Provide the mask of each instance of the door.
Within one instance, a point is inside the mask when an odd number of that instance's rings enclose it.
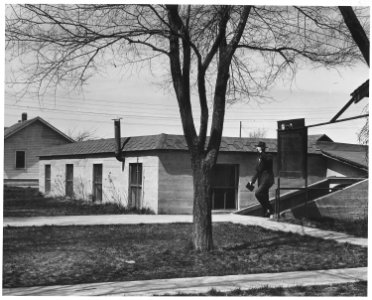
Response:
[[[128,206],[131,208],[136,208],[140,209],[141,208],[142,188],[142,163],[133,163],[129,164],[129,197]]]
[[[71,197],[73,197],[73,165],[71,164],[66,164],[66,196]]]
[[[212,209],[218,210],[219,209],[237,209],[236,199],[238,188],[238,165],[222,164],[217,164],[214,168],[212,175]]]
[[[93,202],[101,202],[102,200],[102,164],[94,164],[93,167]]]

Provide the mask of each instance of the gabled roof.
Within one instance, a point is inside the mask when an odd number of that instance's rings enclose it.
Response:
[[[170,135],[165,133],[157,135],[138,136],[123,138],[121,140],[121,145],[125,144],[123,151],[126,152],[131,152],[157,150],[188,150],[184,135]],[[87,155],[107,153],[114,154],[116,146],[115,139],[111,138],[112,139],[106,139],[92,140],[61,145],[47,148],[40,153],[39,157],[78,155]],[[261,138],[250,138],[228,137],[222,137],[220,148],[220,152],[236,152],[257,151],[255,146],[259,140],[264,141],[268,147],[267,152],[277,152],[277,139]],[[327,136],[323,135],[308,136],[308,153],[320,153],[316,144],[319,139],[326,139],[331,140]]]
[[[333,159],[339,160],[365,170],[368,170],[368,161],[367,156],[368,150],[368,146],[362,145],[350,144],[330,142],[318,142],[318,146],[322,154]]]
[[[19,122],[9,127],[5,127],[4,130],[4,139],[6,139],[11,136],[30,125],[35,123],[39,121],[40,122],[54,131],[66,139],[71,142],[74,142],[74,140],[56,128],[46,121],[40,117],[36,117],[32,119],[31,119],[21,122]]]

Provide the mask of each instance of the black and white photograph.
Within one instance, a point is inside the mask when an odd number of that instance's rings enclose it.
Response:
[[[24,3],[12,0],[3,4],[3,112],[4,142],[1,146],[3,168],[2,203],[2,296],[102,296],[235,297],[244,296],[275,297],[368,297],[368,291],[369,103],[370,7],[369,1],[216,1],[109,1],[28,1]]]

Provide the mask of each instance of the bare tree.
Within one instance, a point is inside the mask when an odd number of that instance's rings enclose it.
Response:
[[[367,65],[369,66],[369,59],[370,43],[366,32],[360,21],[357,16],[352,7],[348,6],[340,6],[339,9],[348,28],[354,41],[358,47],[364,58]],[[367,117],[365,123],[362,128],[358,134],[358,140],[360,144],[365,145],[369,145],[369,118]],[[364,109],[365,114],[369,112],[368,104]],[[368,162],[368,148],[366,151],[366,159]]]
[[[95,129],[91,130],[86,130],[88,129],[82,130],[80,130],[76,132],[75,129],[69,129],[67,135],[69,136],[75,140],[76,142],[80,142],[89,140],[96,139],[97,138]]]
[[[21,67],[21,73],[14,72],[14,81],[25,82],[28,94],[34,86],[38,95],[52,87],[75,82],[76,87],[83,84],[91,75],[111,64],[119,65],[134,64],[163,57],[168,58],[170,74],[179,108],[184,135],[190,152],[194,183],[193,222],[193,239],[195,250],[208,250],[213,248],[211,214],[211,171],[217,160],[224,121],[226,103],[259,96],[281,75],[292,76],[303,60],[318,66],[332,67],[339,65],[350,65],[362,58],[357,48],[351,41],[350,36],[337,7],[286,7],[207,5],[194,6],[162,5],[116,5],[25,5],[7,6],[6,31],[6,46],[8,58],[14,58]],[[191,99],[192,90],[197,92],[201,112],[199,128],[197,132],[192,112]],[[212,125],[207,139],[208,122]],[[209,104],[213,107],[210,115]]]
[[[363,126],[357,135],[358,137],[358,141],[361,145],[365,145],[368,146],[369,144],[369,118],[367,117],[365,122]],[[366,147],[365,152],[365,158],[368,163],[369,157],[369,151],[368,147]],[[369,112],[369,108],[368,104],[364,107],[363,111],[364,113],[368,113]]]
[[[267,130],[264,128],[259,128],[253,131],[250,131],[248,135],[248,138],[265,138],[267,133]]]
[[[354,11],[352,7],[348,6],[340,6],[339,9],[348,28],[350,32],[353,39],[359,48],[368,66],[369,66],[369,57],[370,45],[368,37],[363,27]]]
[[[360,144],[364,145],[368,145],[369,143],[369,122],[368,117],[367,119],[361,130],[358,134],[358,140]],[[368,104],[364,109],[365,113],[368,113]]]

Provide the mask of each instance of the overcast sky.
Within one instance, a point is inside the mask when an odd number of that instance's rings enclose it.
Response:
[[[65,133],[77,133],[81,131],[92,131],[97,138],[107,138],[114,137],[113,118],[122,117],[122,136],[144,135],[161,133],[182,134],[182,130],[177,103],[171,87],[167,88],[159,84],[156,77],[151,76],[144,70],[128,75],[122,75],[115,70],[108,70],[109,75],[95,76],[85,88],[84,94],[52,96],[45,98],[40,102],[34,98],[25,97],[20,99],[6,92],[5,101],[5,116],[4,125],[9,126],[17,122],[20,118],[22,112],[27,112],[29,118],[40,116]],[[266,137],[276,137],[277,120],[296,118],[304,118],[307,125],[329,121],[343,106],[350,98],[350,93],[368,78],[368,68],[362,64],[353,68],[342,68],[337,70],[313,69],[304,69],[299,71],[293,82],[278,82],[276,87],[266,93],[271,99],[252,99],[247,103],[237,103],[227,107],[226,117],[223,136],[240,136],[240,120],[242,124],[242,136],[246,137],[251,132],[259,129],[266,131]],[[337,142],[357,143],[357,131],[362,127],[364,120],[360,119],[355,121],[351,121],[313,128],[308,134],[325,133]],[[360,114],[368,102],[367,98],[349,108],[342,117],[348,117]],[[198,122],[198,110],[195,104],[195,121]]]
[[[84,94],[66,95],[61,93],[55,97],[44,98],[42,102],[27,96],[21,99],[11,94],[9,89],[5,84],[4,126],[10,126],[19,120],[22,112],[27,112],[29,119],[37,116],[41,117],[65,133],[71,133],[75,134],[81,131],[92,131],[95,138],[109,138],[114,137],[113,118],[122,117],[122,136],[132,136],[164,133],[173,134],[182,134],[180,118],[177,103],[171,86],[164,83],[164,78],[159,78],[158,74],[151,75],[148,69],[144,69],[122,74],[116,68],[109,68],[105,75],[97,75],[90,80],[84,90]],[[346,103],[350,98],[350,93],[368,79],[369,73],[368,67],[361,63],[352,68],[338,68],[337,70],[313,69],[309,66],[305,66],[298,72],[294,81],[277,82],[276,86],[267,93],[271,100],[252,99],[247,103],[238,103],[227,107],[223,136],[239,136],[240,120],[242,123],[242,136],[246,137],[251,132],[259,129],[266,131],[266,137],[276,137],[277,120],[296,118],[305,118],[306,125],[329,121]],[[315,134],[324,133],[337,142],[357,143],[357,133],[363,125],[364,120],[360,119],[310,129],[309,134]],[[368,102],[365,98],[358,105],[354,105],[341,117],[348,117],[360,114]],[[198,109],[195,107],[195,120],[198,124]]]

